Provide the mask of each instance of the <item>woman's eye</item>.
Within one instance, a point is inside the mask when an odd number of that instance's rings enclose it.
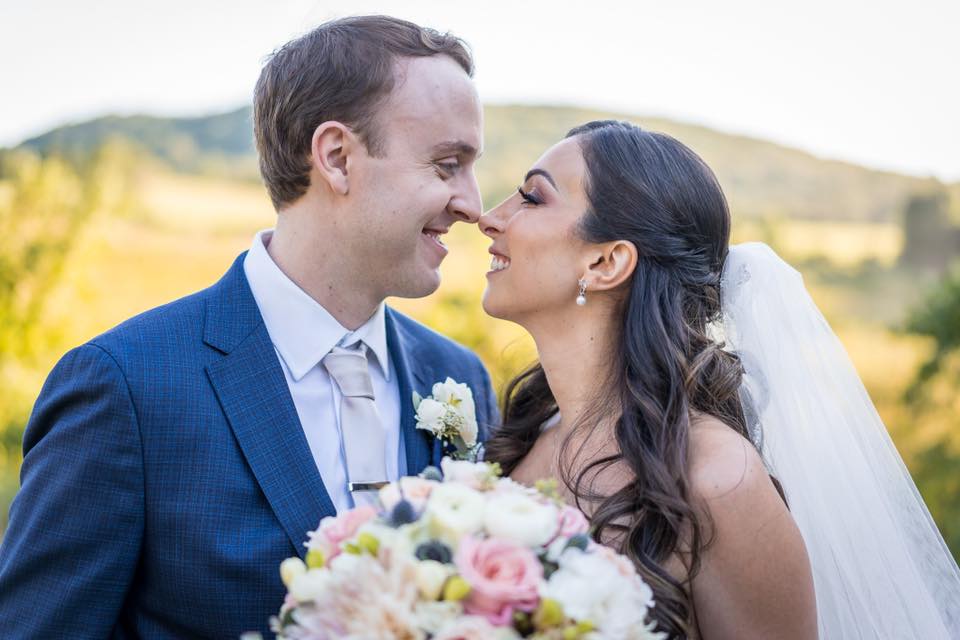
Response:
[[[522,187],[518,187],[517,190],[524,202],[529,204],[536,205],[542,204],[542,200],[535,195],[534,193],[530,192],[525,192]]]

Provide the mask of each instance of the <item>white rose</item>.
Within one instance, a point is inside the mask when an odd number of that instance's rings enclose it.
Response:
[[[494,477],[492,467],[489,463],[475,462],[464,460],[456,460],[446,457],[441,460],[441,468],[444,483],[460,483],[474,489],[480,489],[489,484],[490,480]]]
[[[532,497],[539,496],[540,492],[536,488],[525,485],[518,482],[509,477],[498,477],[493,487],[497,494],[510,493],[518,493]]]
[[[416,563],[416,583],[419,591],[425,600],[434,601],[439,598],[446,580],[455,572],[453,566],[432,560],[425,560]]]
[[[652,630],[652,626],[645,623],[648,609],[652,604],[652,590],[635,574],[625,575],[617,565],[600,553],[584,552],[575,548],[569,548],[560,556],[559,568],[540,588],[540,597],[553,599],[561,605],[565,614],[579,621],[587,620],[595,624],[602,638],[646,638],[654,640],[665,636]]]
[[[312,569],[294,577],[289,587],[289,594],[299,603],[322,600],[330,587],[332,582],[331,572],[323,569]]]
[[[435,383],[432,390],[432,397],[439,402],[457,406],[468,396],[472,402],[472,390],[465,384],[456,382],[452,378],[448,377],[443,383]]]
[[[446,412],[446,408],[442,403],[430,398],[426,398],[421,401],[417,409],[416,420],[418,429],[425,429],[435,434],[441,432],[443,425],[443,418]]]
[[[460,436],[468,447],[473,447],[477,440],[478,426],[476,420],[476,409],[472,391],[468,385],[456,382],[448,377],[445,382],[434,384],[432,397],[436,400],[449,405],[462,418],[464,423],[460,430]]]
[[[464,421],[463,425],[460,429],[459,435],[464,441],[467,447],[471,447],[476,446],[478,434],[478,425],[475,416],[475,412],[471,407],[469,415],[463,415]]]
[[[525,547],[532,548],[544,545],[555,537],[559,524],[559,514],[555,505],[540,502],[519,492],[493,493],[487,501],[484,520],[484,525],[488,533],[493,537],[509,540]]]
[[[455,545],[463,535],[475,533],[483,527],[485,498],[482,494],[464,485],[454,483],[452,484],[441,484],[434,489],[427,504],[426,515],[433,534]]]
[[[435,486],[440,483],[414,476],[406,476],[381,488],[378,495],[382,504],[387,511],[392,510],[401,499],[401,488],[403,498],[410,502],[417,511],[422,510]]]

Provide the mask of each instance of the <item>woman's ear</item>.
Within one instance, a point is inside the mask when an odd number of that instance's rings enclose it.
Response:
[[[349,191],[348,161],[350,155],[356,147],[356,138],[351,130],[340,122],[334,121],[327,121],[318,126],[314,131],[311,142],[311,162],[313,166],[313,174],[326,183],[333,192],[345,196]]]
[[[634,243],[624,240],[619,240],[599,245],[593,250],[592,261],[584,276],[589,290],[598,291],[612,290],[618,288],[632,276],[636,268],[638,260],[638,251]]]

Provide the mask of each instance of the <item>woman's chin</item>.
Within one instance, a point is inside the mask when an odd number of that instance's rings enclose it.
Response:
[[[504,306],[498,302],[496,295],[491,292],[491,288],[488,286],[482,297],[481,304],[483,309],[486,314],[497,319],[508,320],[510,319]]]

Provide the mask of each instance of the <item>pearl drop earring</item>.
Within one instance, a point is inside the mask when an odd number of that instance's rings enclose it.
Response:
[[[585,295],[587,284],[583,278],[578,281],[579,287],[579,293],[576,299],[576,304],[579,306],[584,306],[587,301]]]

